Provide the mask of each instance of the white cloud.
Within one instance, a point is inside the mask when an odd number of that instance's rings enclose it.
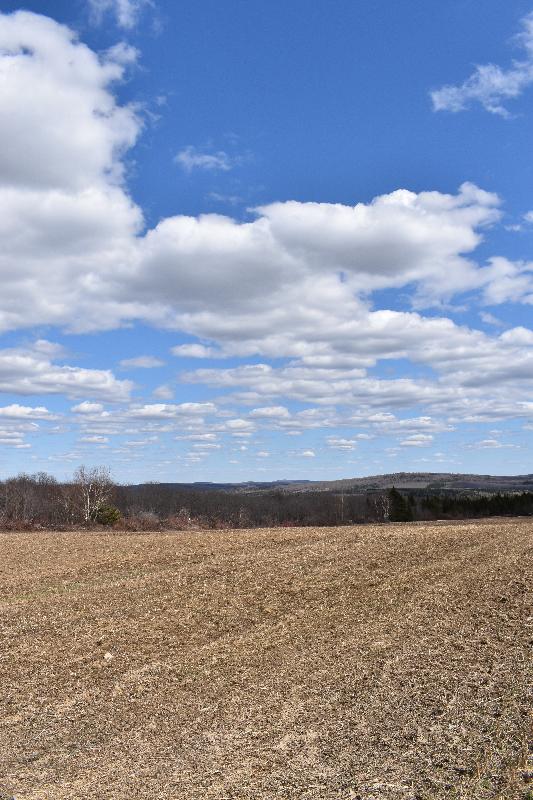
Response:
[[[142,9],[147,6],[153,5],[152,0],[88,0],[93,19],[96,24],[100,24],[103,20],[104,15],[108,12],[112,13],[115,17],[117,24],[124,29],[132,29],[137,23]]]
[[[533,331],[522,326],[518,326],[508,330],[501,334],[500,341],[512,346],[520,346],[533,347]]]
[[[499,328],[506,327],[506,323],[501,320],[492,314],[488,312],[480,311],[479,315],[482,321],[492,326]]]
[[[478,65],[470,77],[459,86],[447,85],[431,93],[434,111],[461,112],[477,101],[488,111],[506,118],[510,116],[504,104],[508,100],[517,99],[533,81],[533,12],[522,19],[522,33],[516,38],[524,51],[524,59],[514,60],[511,68],[505,69],[493,64]]]
[[[518,261],[514,262],[502,257],[494,257],[489,260],[489,265],[481,271],[485,285],[483,293],[483,300],[488,305],[497,305],[509,302],[528,304],[533,304],[533,262]]]
[[[290,413],[286,407],[282,406],[269,406],[267,407],[254,408],[249,414],[250,418],[263,419],[290,419]]]
[[[193,343],[191,344],[187,344],[175,346],[170,350],[172,354],[178,357],[203,359],[212,358],[220,358],[222,354],[215,348],[206,346],[199,343]]]
[[[430,434],[415,434],[405,439],[400,442],[400,445],[404,447],[425,447],[430,445],[433,441],[434,437]]]
[[[191,144],[177,153],[174,159],[175,163],[182,167],[187,173],[191,173],[195,169],[211,171],[229,171],[238,163],[233,159],[224,151],[219,151],[210,153],[200,151]]]
[[[507,448],[515,449],[518,447],[517,445],[501,443],[499,440],[493,439],[486,439],[477,442],[469,446],[472,449],[509,449]]]
[[[365,311],[365,295],[377,289],[417,285],[416,304],[434,304],[481,285],[480,270],[466,257],[481,241],[482,228],[498,219],[498,197],[465,183],[457,195],[401,190],[352,207],[338,204],[289,202],[271,204],[258,210],[255,220],[245,223],[215,214],[194,217],[176,216],[165,219],[142,236],[143,216],[122,187],[124,154],[138,136],[142,125],[133,108],[116,104],[111,84],[124,75],[123,57],[116,53],[102,60],[64,27],[36,14],[0,15],[0,45],[10,53],[0,56],[0,74],[9,90],[0,100],[0,233],[3,245],[0,266],[3,290],[0,300],[0,328],[12,329],[30,324],[29,315],[15,309],[32,308],[31,324],[56,324],[78,332],[107,329],[135,319],[179,329],[221,345],[223,349],[194,343],[174,348],[174,355],[205,358],[234,353],[292,354],[326,362],[332,359],[331,347],[316,341],[318,332],[330,331],[329,338],[349,338]],[[33,104],[18,102],[38,80],[42,90]],[[44,270],[48,276],[44,292],[41,277]]]
[[[312,450],[303,450],[300,455],[305,458],[314,458],[316,455],[314,451]]]
[[[17,420],[31,419],[48,420],[52,420],[57,419],[57,416],[53,415],[49,410],[42,406],[36,407],[30,407],[17,404],[13,404],[4,407],[0,407],[0,417]]]
[[[154,419],[171,419],[184,416],[189,417],[195,417],[216,412],[216,406],[211,402],[200,403],[188,402],[190,403],[172,404],[166,404],[162,403],[154,404],[146,404],[140,407],[134,407],[129,411],[129,415],[133,418]]]
[[[297,366],[278,368],[265,364],[255,364],[226,370],[210,369],[201,369],[183,376],[189,381],[222,388],[242,387],[248,391],[238,393],[239,400],[253,402],[259,399],[284,396],[300,401],[329,406],[340,404],[353,405],[365,403],[378,407],[391,404],[399,406],[413,404],[417,397],[421,400],[434,400],[448,395],[446,388],[410,379],[382,380],[367,377],[359,370],[343,370],[308,368]]]
[[[62,199],[75,200],[71,193],[86,191],[89,185],[103,189],[106,175],[116,181],[124,175],[120,157],[135,142],[141,124],[133,108],[117,104],[107,86],[123,77],[125,66],[108,55],[104,61],[78,40],[72,31],[48,18],[27,12],[20,11],[10,15],[0,14],[0,72],[3,88],[1,105],[2,125],[2,147],[0,151],[0,169],[3,187],[25,187],[30,193],[53,187],[58,193],[57,202]],[[31,93],[32,103],[25,102],[31,88],[37,85],[40,91]]]
[[[79,41],[72,31],[42,16],[19,11],[11,15],[0,14],[0,113],[0,330],[14,330],[35,325],[54,325],[78,332],[109,329],[138,320],[200,339],[171,349],[177,357],[207,359],[231,356],[283,360],[280,366],[258,363],[231,369],[195,370],[184,379],[231,391],[252,411],[233,410],[234,418],[219,423],[220,429],[238,438],[249,436],[259,426],[295,433],[313,427],[332,427],[336,405],[361,412],[360,422],[382,432],[388,424],[401,436],[430,435],[441,418],[481,419],[524,414],[521,403],[531,396],[532,350],[527,330],[498,337],[460,326],[445,317],[422,315],[424,306],[441,307],[462,292],[479,292],[487,305],[508,302],[533,303],[533,266],[496,257],[480,268],[472,258],[486,228],[499,220],[499,198],[467,182],[454,194],[400,190],[354,205],[289,201],[264,205],[247,222],[216,214],[167,217],[145,232],[143,216],[125,188],[126,156],[143,127],[135,108],[118,104],[113,87],[135,55],[126,45],[99,56]],[[186,427],[217,410],[212,403],[136,405],[117,419],[88,401],[126,401],[133,386],[105,370],[88,370],[64,365],[65,355],[53,344],[42,342],[31,348],[0,351],[0,390],[27,395],[61,393],[84,400],[73,411],[94,418],[103,429],[84,431],[84,435],[105,435],[104,426],[121,425]],[[408,360],[423,369],[424,378],[383,379],[370,372],[382,359]],[[395,288],[410,298],[415,311],[388,311],[373,307],[373,292]],[[424,405],[436,419],[419,418],[413,427],[375,415]],[[320,408],[290,415],[283,404],[289,398]],[[164,385],[154,390],[156,399],[170,400],[173,389]]]
[[[93,396],[114,402],[127,400],[133,385],[129,381],[116,379],[110,370],[96,370],[57,364],[40,351],[34,349],[12,348],[0,350],[0,392],[6,392],[11,394],[30,395],[34,394],[41,395],[64,394],[70,398]]]
[[[0,431],[0,446],[12,447],[16,449],[26,449],[31,447],[30,443],[25,443],[23,439],[23,434],[16,432],[12,432]]]
[[[233,400],[256,406],[278,398],[288,398],[326,408],[338,406],[358,407],[363,415],[352,422],[368,422],[401,432],[432,432],[449,429],[438,418],[445,413],[455,420],[523,416],[522,403],[533,389],[533,349],[526,329],[507,337],[492,338],[480,332],[459,327],[447,320],[422,318],[417,315],[387,312],[386,334],[374,342],[369,334],[370,324],[359,324],[359,338],[349,344],[375,350],[375,358],[405,358],[432,367],[437,375],[417,379],[406,377],[387,379],[370,376],[364,369],[341,369],[307,366],[296,360],[284,367],[275,367],[266,363],[250,364],[230,369],[199,369],[182,376],[184,380],[223,389],[234,389]],[[407,409],[419,405],[437,414],[436,420],[428,416],[398,421],[389,413],[391,409]],[[296,430],[304,418],[299,414],[286,423]],[[324,412],[317,422],[324,427],[326,417]],[[374,312],[380,321],[385,312]],[[282,425],[284,420],[277,420],[275,425]]]
[[[333,449],[344,451],[352,451],[356,449],[357,445],[357,440],[353,439],[340,438],[334,437],[328,437],[327,442],[328,446]]]
[[[103,61],[108,61],[115,64],[126,66],[134,65],[138,60],[140,56],[140,52],[134,47],[123,41],[121,41],[106,50],[102,57]]]
[[[26,442],[25,438],[27,434],[34,435],[38,433],[39,429],[38,423],[32,420],[53,419],[57,419],[52,414],[44,414],[46,409],[15,406],[5,408],[6,412],[2,414],[0,420],[0,445],[11,447],[17,449],[28,448],[32,445]]]
[[[180,439],[186,439],[190,441],[208,442],[212,442],[216,440],[218,434],[212,433],[205,433],[201,434],[195,434],[183,435],[175,438]]]
[[[242,435],[243,433],[250,432],[255,430],[255,426],[253,422],[249,420],[240,418],[236,418],[227,421],[224,426],[227,430],[231,432],[235,435]]]
[[[165,362],[160,359],[153,356],[140,356],[131,358],[124,359],[119,362],[121,367],[126,368],[140,368],[147,369],[156,368],[164,366]]]
[[[155,388],[153,392],[152,391],[153,396],[159,399],[166,400],[172,399],[174,395],[174,390],[169,386],[164,384]]]
[[[101,59],[80,41],[72,31],[50,19],[25,11],[0,16],[0,217],[2,297],[0,303],[0,330],[41,323],[76,325],[76,316],[83,327],[104,327],[116,324],[115,306],[94,300],[101,295],[103,277],[112,271],[117,275],[127,268],[135,236],[142,226],[142,215],[120,186],[124,176],[123,154],[134,144],[142,125],[133,107],[118,105],[108,87],[123,76],[124,65],[108,56]]]
[[[103,411],[104,407],[102,404],[88,401],[84,401],[72,407],[71,411],[78,414],[97,414]]]

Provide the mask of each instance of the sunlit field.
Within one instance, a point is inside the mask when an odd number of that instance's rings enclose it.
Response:
[[[17,800],[68,800],[153,798],[158,800],[375,799],[527,798],[531,721],[527,687],[531,683],[533,522],[501,519],[471,523],[129,534],[105,533],[8,533],[0,535],[0,699],[0,785]]]

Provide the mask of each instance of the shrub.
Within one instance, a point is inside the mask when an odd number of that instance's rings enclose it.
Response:
[[[120,512],[116,507],[106,504],[101,506],[97,513],[95,521],[99,524],[107,526],[111,526],[119,522],[121,516]]]

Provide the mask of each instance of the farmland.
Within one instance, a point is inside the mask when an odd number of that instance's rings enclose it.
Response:
[[[0,534],[0,787],[17,800],[68,800],[152,798],[159,800],[334,800],[412,800],[528,798],[530,761],[533,618],[533,523],[525,519],[460,523],[121,534],[110,532],[41,532]]]

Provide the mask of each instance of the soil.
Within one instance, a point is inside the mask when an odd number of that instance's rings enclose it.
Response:
[[[533,615],[533,520],[521,519],[445,524],[405,524],[351,527],[127,534],[105,533],[0,533],[0,795],[25,800],[334,800],[473,800],[533,798],[533,758],[531,731]]]

